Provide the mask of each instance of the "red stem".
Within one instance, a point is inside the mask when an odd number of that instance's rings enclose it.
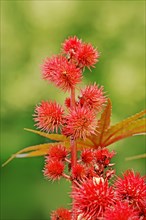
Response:
[[[71,167],[75,166],[77,162],[77,145],[75,140],[73,136],[70,138],[71,150]],[[75,90],[73,87],[71,90],[71,108],[74,108],[75,106]]]
[[[73,136],[70,138],[71,152],[71,170],[77,163],[77,144]],[[71,90],[71,108],[74,108],[75,106],[75,90],[73,87]],[[72,201],[72,220],[76,220],[77,218],[76,211],[74,207],[74,201]],[[74,182],[72,180],[72,187],[74,186]]]
[[[70,141],[71,147],[71,168],[74,166],[76,166],[77,160],[77,149],[76,142],[72,136]]]
[[[75,88],[72,88],[71,91],[71,107],[75,107]]]

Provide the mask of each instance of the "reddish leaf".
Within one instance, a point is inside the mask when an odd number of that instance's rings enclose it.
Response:
[[[43,156],[47,154],[48,152],[48,147],[47,149],[43,149],[29,152],[30,153],[25,153],[16,155],[15,158],[23,158],[30,157]]]
[[[146,123],[145,118],[140,118],[146,114],[146,111],[141,111],[143,112],[138,113],[133,116],[122,121],[113,126],[109,127],[110,123],[111,109],[112,107],[110,99],[108,99],[108,102],[103,112],[99,121],[98,122],[98,129],[97,127],[98,132],[97,135],[93,135],[89,137],[84,141],[79,139],[78,141],[77,139],[77,148],[78,150],[82,150],[84,148],[98,148],[96,147],[101,146],[103,147],[108,146],[111,144],[124,138],[140,134],[138,135],[145,134],[146,132]],[[66,138],[66,136],[59,134],[50,134],[30,129],[24,129],[26,130],[40,135],[49,139],[57,141],[56,143],[49,143],[32,146],[23,149],[19,151],[15,154],[10,157],[2,166],[4,166],[8,163],[15,158],[41,156],[46,154],[50,146],[51,146],[55,145],[59,143],[64,145],[67,149],[70,149],[70,138]]]
[[[145,123],[145,119],[144,118],[140,120],[140,118],[146,114],[146,111],[142,111],[142,112],[136,114],[131,117],[128,118],[120,122],[115,125],[112,126],[105,132],[104,137],[102,142],[102,146],[107,146],[117,141],[122,139],[133,135],[145,133],[146,131]]]
[[[110,120],[111,116],[112,106],[110,99],[108,99],[107,104],[105,107],[104,111],[103,111],[99,120],[98,119],[97,134],[95,135],[93,135],[88,138],[93,142],[95,146],[100,146],[102,142],[102,140],[104,136],[105,132],[106,132],[110,125]]]
[[[45,155],[45,152],[47,152],[49,148],[49,147],[54,146],[57,144],[58,144],[58,142],[56,143],[49,143],[37,145],[33,146],[27,147],[19,151],[15,154],[10,157],[2,166],[4,166],[9,163],[9,162],[15,158],[29,157],[32,156],[39,156]],[[40,155],[39,154],[40,152]]]
[[[146,133],[146,129],[145,124],[146,126],[146,122],[145,118],[141,119],[140,119],[130,123],[131,124],[127,124],[127,126],[122,128],[119,130],[108,139],[106,140],[108,141],[103,142],[104,147],[105,146],[108,146],[115,142],[120,140],[131,136],[140,134],[144,134]]]
[[[51,134],[39,131],[31,129],[25,128],[24,130],[34,133],[49,139],[56,141],[64,141],[62,142],[67,141],[69,141],[69,138],[66,138],[66,136],[59,134]]]
[[[52,140],[57,141],[63,142],[67,149],[68,148],[70,147],[70,138],[66,138],[66,136],[59,134],[50,134],[43,132],[38,131],[36,130],[25,128],[26,131],[30,131],[31,132],[47,138]],[[77,146],[78,150],[84,148],[90,148],[94,145],[93,144],[91,140],[87,138],[85,141],[84,141],[80,139],[77,140]]]

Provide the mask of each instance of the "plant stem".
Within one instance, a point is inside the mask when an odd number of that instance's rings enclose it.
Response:
[[[71,167],[75,166],[77,162],[77,145],[75,140],[73,136],[70,138],[71,150]],[[71,90],[71,108],[74,108],[75,106],[75,90],[73,87]]]
[[[76,166],[77,160],[77,144],[73,136],[70,138],[71,152],[71,170],[72,168],[72,167]],[[75,106],[75,90],[73,87],[71,90],[71,108],[74,108]],[[72,201],[72,220],[76,220],[77,219],[75,207],[74,209],[74,201]],[[72,180],[72,187],[74,186],[74,182]]]

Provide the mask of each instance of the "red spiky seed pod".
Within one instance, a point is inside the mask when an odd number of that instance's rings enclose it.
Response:
[[[79,64],[79,66],[84,67],[88,67],[90,70],[90,67],[95,67],[94,65],[98,62],[99,54],[99,52],[91,45],[93,44],[87,43],[83,43],[82,45],[77,52],[76,56]]]
[[[82,107],[78,106],[70,110],[70,115],[69,113],[66,117],[66,126],[63,127],[62,133],[67,136],[72,136],[74,139],[81,138],[85,139],[88,136],[95,133],[95,131],[97,124],[97,120],[94,112],[89,109],[90,108]]]
[[[58,129],[63,123],[63,117],[64,111],[62,107],[58,104],[55,102],[42,101],[35,109],[34,120],[36,122],[35,126],[36,126],[42,130],[49,132],[52,131],[52,133],[55,129],[56,133]]]
[[[76,209],[78,214],[82,216],[82,219],[88,220],[97,219],[104,216],[103,215],[105,208],[113,204],[114,192],[111,186],[108,186],[108,182],[100,178],[93,178],[95,179],[91,179],[87,180],[84,182],[79,186],[75,186],[73,187],[73,191],[71,196],[74,200],[74,206]]]
[[[64,146],[60,144],[59,144],[55,146],[53,146],[51,147],[48,152],[48,156],[46,156],[46,162],[52,160],[64,161],[68,153],[65,147],[66,146]]]
[[[94,151],[94,157],[96,162],[99,163],[100,163],[106,166],[109,165],[111,159],[115,154],[115,152],[114,151],[110,152],[109,151],[107,148],[102,148],[104,149],[99,149]]]
[[[74,57],[75,55],[76,57],[76,53],[82,45],[82,41],[75,36],[74,37],[70,37],[64,41],[64,44],[63,42],[62,47],[63,53],[67,54],[67,56],[69,59]]]
[[[118,201],[111,207],[107,208],[104,214],[104,220],[140,220],[139,213],[135,210],[134,209],[130,204],[129,206],[129,203],[125,201],[125,202]]]
[[[94,109],[98,111],[101,111],[106,101],[107,100],[105,95],[104,94],[103,90],[104,88],[103,86],[99,88],[99,86],[94,83],[94,85],[90,85],[85,88],[81,90],[81,97],[78,98],[80,98],[79,103],[79,104],[88,106],[92,109]]]
[[[48,161],[45,165],[44,169],[43,173],[44,171],[44,176],[49,179],[56,180],[60,179],[63,173],[64,169],[64,165],[61,161],[55,160],[51,161]]]
[[[77,165],[72,167],[72,177],[73,181],[74,179],[79,180],[83,180],[81,179],[85,178],[86,174],[85,167],[81,164],[77,164]]]
[[[146,180],[145,176],[143,176],[141,177],[139,173],[137,173],[135,174],[133,170],[128,170],[123,174],[123,178],[119,177],[117,179],[115,183],[116,196],[118,200],[126,200],[135,207],[139,209],[143,210],[145,209],[146,201]]]
[[[71,220],[71,214],[70,210],[64,208],[60,208],[52,212],[51,216],[51,220]]]
[[[81,153],[81,158],[82,162],[86,164],[86,165],[92,163],[93,161],[93,157],[94,159],[93,155],[93,151],[90,149],[84,149]]]
[[[69,97],[65,99],[65,106],[68,108],[72,107],[71,106],[71,99]]]
[[[64,91],[70,91],[73,87],[74,89],[77,83],[81,82],[82,77],[81,71],[79,68],[78,69],[74,63],[69,63],[66,57],[64,57],[60,55],[49,58],[47,58],[44,63],[42,67],[43,80],[44,79],[48,81],[53,82],[56,86],[60,88]]]

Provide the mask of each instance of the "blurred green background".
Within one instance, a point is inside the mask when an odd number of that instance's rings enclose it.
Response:
[[[145,108],[145,56],[144,1],[45,1],[37,0],[27,1],[23,0],[19,1],[12,1],[1,1],[1,66],[2,70],[1,81],[1,162],[4,162],[10,155],[27,146],[48,142],[48,140],[23,130],[24,127],[30,128],[34,129],[34,123],[32,117],[34,106],[42,100],[52,99],[62,103],[66,96],[53,86],[48,84],[41,79],[40,68],[43,59],[56,53],[59,53],[61,44],[67,36],[75,35],[87,42],[91,42],[101,53],[100,61],[91,72],[87,70],[84,75],[84,84],[95,81],[99,84],[104,85],[105,90],[111,99],[113,104],[113,111],[112,122],[115,123]],[[44,158],[16,159],[1,170],[1,220],[45,220],[50,219],[49,215],[50,211],[64,205],[66,208],[70,201],[68,194],[70,187],[69,183],[63,180],[58,183],[53,183],[45,180],[42,173]],[[114,160],[116,167],[117,174],[121,174],[125,169],[132,168],[143,175],[145,172],[145,159],[129,161],[124,162],[126,157],[144,153],[145,149],[145,141],[143,136],[136,136],[117,143],[110,147],[118,152]]]

